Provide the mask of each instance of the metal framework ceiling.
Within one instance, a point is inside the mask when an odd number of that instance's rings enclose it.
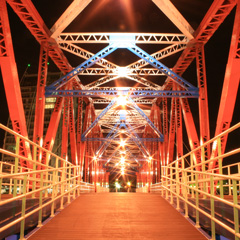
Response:
[[[174,153],[178,157],[183,156],[183,120],[186,128],[190,148],[193,149],[210,139],[207,85],[204,46],[236,5],[236,11],[233,33],[217,122],[215,135],[219,134],[230,126],[237,94],[240,74],[239,65],[240,27],[240,0],[215,0],[195,31],[170,0],[149,0],[149,4],[154,4],[169,20],[179,32],[174,33],[90,32],[64,32],[71,24],[77,21],[77,16],[95,0],[74,0],[50,29],[46,25],[31,0],[0,0],[0,60],[4,85],[11,119],[13,124],[13,129],[24,136],[28,136],[22,102],[12,42],[6,3],[8,3],[41,46],[40,52],[33,141],[43,145],[47,150],[52,150],[58,127],[62,127],[62,157],[67,159],[71,154],[71,161],[75,164],[80,164],[84,170],[85,181],[91,177],[86,175],[94,168],[131,173],[138,172],[138,176],[146,178],[142,173],[149,169],[153,170],[153,182],[160,178],[160,165],[166,165],[174,159]],[[43,137],[44,113],[45,97],[58,97],[49,124],[47,133]],[[49,57],[63,74],[62,78],[47,86],[46,82]],[[191,111],[188,98],[198,98],[200,135],[197,133],[195,121]],[[195,58],[196,62],[197,82],[192,79],[184,79],[182,75]],[[22,142],[20,151],[23,156],[31,157],[31,152],[28,146]],[[217,156],[217,148],[215,144],[212,149],[206,149],[206,159]],[[172,69],[162,63],[175,56],[180,56]],[[80,58],[78,63],[75,59],[73,68],[64,54],[71,60],[71,55]],[[193,157],[196,163],[203,161],[198,153]],[[222,153],[225,149],[227,137],[223,137]],[[44,163],[48,160],[46,155],[39,160]],[[210,165],[208,169],[214,169],[217,161]],[[62,114],[63,124],[59,125]],[[149,49],[158,49],[149,53]],[[117,64],[125,61],[125,65]],[[21,165],[25,165],[25,161],[21,161]],[[70,142],[70,154],[68,148]],[[87,50],[88,47],[94,51]]]

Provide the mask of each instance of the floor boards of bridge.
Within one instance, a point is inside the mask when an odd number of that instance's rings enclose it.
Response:
[[[75,200],[56,216],[28,239],[33,240],[60,239],[115,239],[142,239],[187,240],[202,240],[207,239],[165,200],[158,195],[139,193],[104,193],[100,194],[90,194],[82,195]]]

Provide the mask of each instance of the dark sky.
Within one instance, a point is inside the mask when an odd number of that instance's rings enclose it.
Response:
[[[167,18],[151,0],[93,0],[88,6],[64,32],[74,31],[79,32],[132,32],[175,33],[179,31]],[[208,87],[211,130],[211,138],[214,134],[216,121],[222,86],[227,60],[235,9],[225,21],[206,45],[206,55]],[[28,70],[29,73],[36,73],[38,67],[39,49],[39,45],[24,25],[15,14],[9,6],[9,14],[15,54],[20,80],[29,62],[31,66]],[[196,29],[213,1],[211,0],[172,0],[172,2],[178,9],[195,30]],[[49,29],[62,14],[64,10],[72,1],[70,0],[33,0],[33,2]],[[6,124],[8,116],[7,105],[3,91],[1,91],[0,101],[1,107],[0,122]],[[195,60],[183,76],[188,81],[197,87]],[[168,67],[173,67],[179,54],[175,54],[177,55],[163,61]],[[190,103],[193,107],[192,109],[196,122],[198,126],[198,111],[196,107],[197,100],[195,99]],[[67,52],[66,54],[72,66],[77,66],[82,60],[71,56]],[[239,121],[240,111],[235,111],[233,121],[235,123]],[[49,71],[53,71],[57,70],[53,63],[50,61]],[[96,53],[98,50],[91,46],[86,46],[86,49]],[[158,50],[153,47],[147,49],[150,54]],[[111,61],[118,63],[118,58],[113,55]],[[2,80],[0,78],[0,88],[3,89]],[[238,103],[237,109],[240,109]]]

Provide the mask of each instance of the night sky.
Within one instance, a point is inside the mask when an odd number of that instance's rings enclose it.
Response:
[[[179,31],[151,0],[93,0],[88,6],[74,21],[64,32],[138,32],[161,33],[178,33]],[[210,40],[205,46],[208,86],[209,108],[210,119],[211,137],[214,136],[216,121],[221,94],[221,92],[228,55],[235,9],[234,9]],[[32,64],[27,73],[36,73],[38,68],[38,62],[40,46],[25,26],[15,14],[10,7],[8,7],[16,60],[20,79],[26,69],[28,63]],[[172,0],[172,2],[196,31],[196,29],[213,1],[209,0],[196,0],[192,1],[186,0]],[[67,7],[72,1],[68,0],[33,0],[34,4],[48,27],[51,28]],[[6,125],[8,117],[8,111],[2,83],[2,79],[0,79],[0,86],[1,92],[0,99],[1,105],[0,122]],[[195,60],[182,77],[197,87]],[[190,102],[195,120],[196,127],[198,128],[198,112],[196,99],[191,99]],[[161,61],[170,68],[174,66],[180,54],[177,54]],[[123,66],[129,63],[120,59],[116,54],[107,58],[115,63]],[[240,100],[238,96],[236,109],[233,118],[233,123],[238,123],[240,118],[239,104]],[[73,67],[84,61],[65,53]],[[143,49],[150,54],[158,50],[155,46]],[[99,49],[94,49],[93,45],[90,46],[84,45],[83,48],[96,53]],[[54,64],[50,61],[49,71],[58,71]],[[0,146],[2,145],[2,139],[1,137]]]

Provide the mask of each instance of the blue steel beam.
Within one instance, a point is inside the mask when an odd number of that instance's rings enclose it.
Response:
[[[101,98],[108,97],[117,97],[121,95],[126,95],[132,98],[139,97],[157,98],[158,97],[171,98],[175,97],[180,98],[198,98],[199,96],[198,90],[175,91],[167,90],[57,90],[46,88],[45,96],[48,97],[103,97]]]
[[[90,58],[79,65],[74,69],[61,78],[50,85],[46,87],[46,90],[54,89],[58,89],[62,87],[64,85],[80,72],[81,72],[88,68],[92,66],[97,62],[111,53],[117,49],[117,48],[116,44],[110,44],[110,45],[106,47]]]
[[[153,57],[134,44],[129,44],[128,50],[132,52],[147,62],[152,66],[158,69],[168,77],[169,77],[175,82],[185,89],[187,90],[191,90],[198,91],[198,88],[194,86],[188,82],[180,76],[167,67],[163,64],[161,63]]]
[[[125,142],[126,143],[133,143],[134,141],[134,139],[130,138],[116,138],[112,139],[100,138],[84,138],[84,141],[106,141],[119,143],[121,140]],[[164,140],[161,138],[139,138],[139,141],[155,142],[161,142]]]
[[[95,127],[99,120],[112,108],[116,101],[116,99],[113,99],[109,104],[99,115],[95,120],[90,126],[82,135],[82,139],[84,142],[84,139],[92,129],[94,127]]]

